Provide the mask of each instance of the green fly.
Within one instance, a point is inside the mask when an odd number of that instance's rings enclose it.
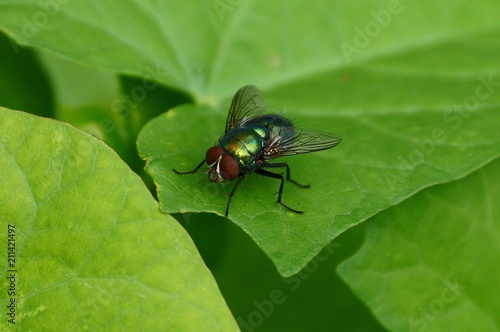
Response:
[[[284,162],[270,162],[275,158],[319,151],[333,148],[341,142],[341,138],[328,133],[310,130],[304,130],[296,128],[291,121],[282,115],[274,114],[265,114],[264,103],[256,86],[248,85],[239,89],[233,98],[227,119],[225,131],[215,146],[209,148],[203,161],[191,171],[181,172],[172,170],[178,174],[195,174],[206,162],[208,166],[207,174],[211,182],[229,181],[237,179],[228,199],[225,215],[227,218],[231,200],[239,184],[246,175],[254,172],[264,176],[281,180],[277,202],[292,212],[303,214],[304,212],[291,208],[282,202],[282,196],[285,179],[302,188],[307,188],[311,185],[302,185],[290,178],[290,166]],[[286,169],[286,178],[280,173],[274,173],[267,169]]]

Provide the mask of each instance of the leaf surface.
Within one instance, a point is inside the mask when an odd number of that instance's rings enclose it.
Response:
[[[340,275],[355,292],[371,309],[377,318],[390,330],[433,331],[453,330],[458,331],[498,331],[500,327],[500,303],[498,299],[500,284],[498,277],[500,273],[500,207],[496,202],[500,192],[500,182],[497,175],[500,170],[500,159],[459,181],[426,189],[400,205],[383,212],[369,221],[366,241],[360,250],[338,268]]]
[[[197,330],[201,323],[206,330],[220,331],[236,330],[236,325],[211,275],[186,232],[173,218],[160,212],[157,203],[142,182],[111,149],[95,138],[67,124],[1,108],[0,114],[0,223],[3,230],[1,246],[7,248],[7,227],[15,229],[15,266],[1,265],[2,293],[7,295],[7,277],[14,273],[16,281],[16,326],[27,330],[71,330],[87,328],[91,330]],[[3,319],[1,323],[4,330],[15,327]]]

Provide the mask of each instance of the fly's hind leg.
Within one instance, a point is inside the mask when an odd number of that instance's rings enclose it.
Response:
[[[284,184],[285,179],[282,174],[279,174],[271,172],[261,169],[260,169],[255,172],[257,173],[264,176],[279,179],[281,180],[280,188],[279,188],[277,204],[279,203],[280,204],[289,210],[296,213],[300,214],[304,214],[304,211],[300,211],[292,208],[288,206],[281,201],[282,199],[282,195]],[[297,185],[301,186],[303,185],[300,185],[296,183]]]
[[[270,168],[286,168],[286,180],[289,181],[302,188],[308,188],[312,186],[310,185],[305,185],[301,184],[290,178],[290,168],[288,164],[283,162],[284,163],[265,163],[261,166],[263,167]]]

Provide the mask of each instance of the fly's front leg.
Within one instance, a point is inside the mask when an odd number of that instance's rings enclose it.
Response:
[[[205,160],[203,160],[196,168],[191,171],[184,172],[180,172],[174,169],[172,170],[176,173],[182,175],[189,174],[193,174],[197,172],[202,166],[205,162]]]
[[[265,163],[261,166],[263,167],[272,168],[286,168],[286,180],[289,181],[302,188],[308,188],[312,186],[310,185],[305,185],[301,184],[290,178],[290,168],[288,164],[283,162],[284,163]]]
[[[285,179],[282,174],[278,174],[274,173],[261,169],[260,169],[255,172],[257,173],[264,176],[279,179],[281,180],[280,188],[279,188],[277,204],[279,203],[280,204],[289,210],[296,213],[300,214],[304,214],[304,211],[301,211],[291,208],[283,203],[282,204],[281,198],[282,200],[282,194],[284,186],[284,183]]]
[[[244,176],[245,175],[239,175],[237,181],[230,194],[229,197],[226,208],[225,217],[228,217],[228,214],[230,203],[235,192],[237,188]]]

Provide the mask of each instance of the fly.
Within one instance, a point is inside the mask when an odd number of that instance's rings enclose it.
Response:
[[[307,188],[311,185],[304,185],[290,179],[290,166],[285,162],[270,162],[275,158],[319,151],[333,148],[341,142],[341,138],[333,134],[310,130],[303,130],[296,128],[290,120],[278,114],[265,114],[264,103],[256,86],[248,85],[239,89],[233,98],[226,122],[225,132],[219,139],[216,145],[208,149],[204,160],[192,171],[180,172],[174,169],[177,174],[195,174],[206,162],[208,166],[207,174],[211,182],[216,182],[236,180],[227,202],[225,214],[227,218],[231,200],[237,188],[244,176],[253,172],[267,177],[279,179],[281,183],[279,189],[277,203],[289,210],[296,213],[303,214],[304,212],[290,207],[282,202],[282,196],[285,179],[302,188]],[[286,169],[286,178],[283,174],[272,172],[266,169]]]

